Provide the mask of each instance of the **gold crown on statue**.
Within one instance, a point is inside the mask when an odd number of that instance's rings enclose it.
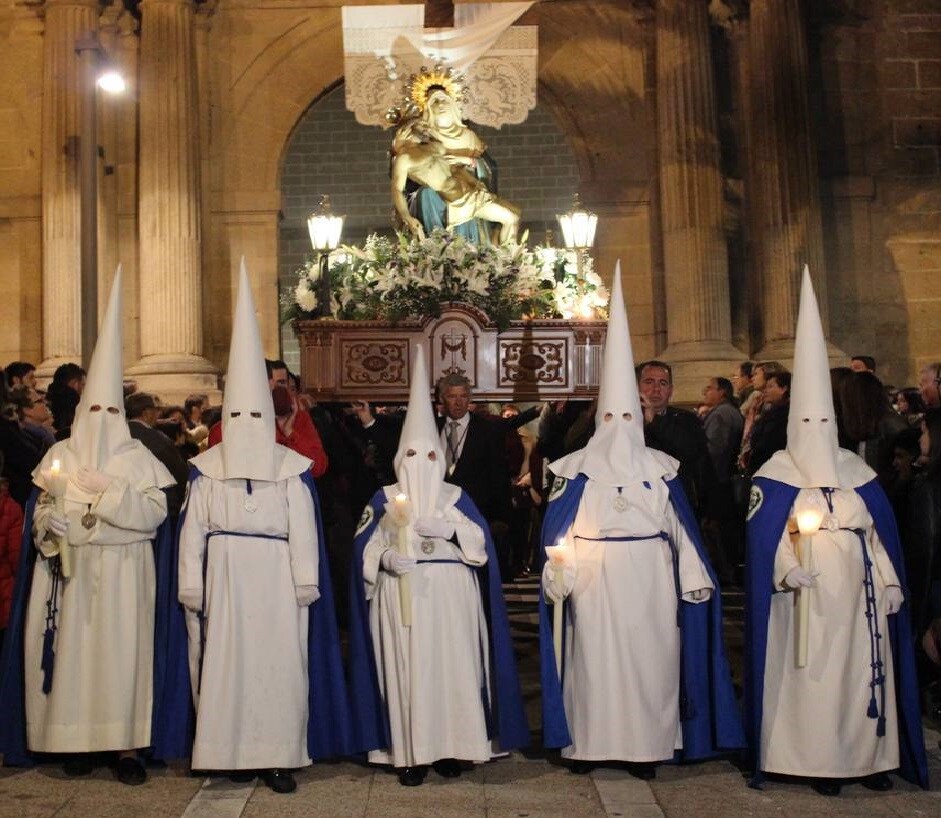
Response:
[[[419,116],[423,113],[429,96],[435,89],[441,89],[452,99],[460,103],[466,102],[465,75],[452,68],[437,64],[430,70],[425,66],[421,67],[419,72],[411,74],[404,86],[404,100],[401,106],[390,108],[386,115],[386,120],[393,124],[397,124],[403,120]]]

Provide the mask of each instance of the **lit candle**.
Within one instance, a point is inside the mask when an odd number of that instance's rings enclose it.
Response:
[[[65,511],[64,500],[64,481],[61,474],[61,463],[59,459],[54,459],[49,472],[49,489],[55,501],[55,509],[57,513],[64,516]],[[68,542],[66,537],[56,537],[60,562],[60,570],[63,578],[69,578],[71,574],[71,561]]]
[[[398,527],[397,536],[397,552],[404,556],[409,556],[409,535],[410,509],[408,495],[399,492],[394,499],[395,521]],[[401,619],[403,626],[410,627],[412,623],[412,610],[410,588],[410,579],[406,573],[397,577],[399,592]]]
[[[802,569],[810,575],[812,568],[812,537],[818,532],[823,519],[823,512],[815,503],[807,502],[794,510],[800,535],[798,556]],[[796,666],[801,668],[806,666],[808,650],[810,588],[805,587],[797,591]]]
[[[552,584],[560,597],[564,587],[564,569],[571,557],[571,547],[565,543],[564,538],[560,538],[556,546],[546,546],[545,550],[553,573]],[[553,643],[556,662],[557,674],[561,681],[562,669],[562,640],[563,618],[563,603],[560,601],[553,604]]]

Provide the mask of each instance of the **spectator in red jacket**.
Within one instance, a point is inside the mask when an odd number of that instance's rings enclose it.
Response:
[[[9,619],[14,589],[14,583],[19,557],[23,523],[23,512],[19,505],[9,494],[8,481],[4,478],[0,483],[0,646],[2,646],[5,632]]]

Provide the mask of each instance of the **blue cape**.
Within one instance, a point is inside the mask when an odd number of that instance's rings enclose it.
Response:
[[[186,633],[182,609],[176,599],[177,576],[175,543],[169,523],[165,521],[159,528],[153,542],[156,579],[155,626],[153,683],[153,706],[151,736],[153,757],[166,760],[185,757],[189,753],[192,709],[188,688],[181,693],[175,690],[174,678],[187,671]],[[24,631],[26,612],[37,555],[32,536],[33,516],[39,491],[35,488],[25,508],[23,535],[11,616],[0,662],[0,748],[6,766],[29,766],[41,756],[28,751],[26,740],[24,654]]]
[[[320,599],[309,607],[308,645],[309,709],[307,741],[309,756],[314,760],[346,755],[352,751],[352,726],[342,663],[330,573],[318,495],[313,478],[308,470],[299,477],[310,492],[314,504],[318,539],[319,575]],[[186,656],[184,652],[180,672],[176,674],[175,683],[190,695],[190,681]],[[202,475],[198,468],[191,465],[190,482]],[[181,513],[180,523],[182,527],[188,507],[188,502]]]
[[[743,747],[745,743],[741,721],[722,640],[721,596],[718,582],[705,550],[694,515],[678,477],[666,482],[673,507],[705,566],[715,589],[709,601],[695,604],[678,600],[681,637],[680,710],[684,747],[676,753],[675,760],[684,761],[705,758]],[[543,744],[550,748],[566,747],[572,743],[566,719],[562,695],[562,685],[556,671],[552,629],[552,616],[543,594],[540,592],[540,645],[543,698]],[[555,544],[572,525],[588,479],[583,473],[570,480],[557,478],[544,520],[538,562],[545,563],[545,546]],[[564,607],[564,617],[568,612],[567,602]]]
[[[755,479],[747,527],[744,694],[745,727],[755,770],[754,786],[759,786],[762,780],[760,748],[767,635],[773,589],[774,557],[791,508],[799,490],[796,486],[760,477]],[[928,786],[927,763],[922,732],[918,689],[910,627],[908,606],[904,604],[898,613],[887,618],[892,652],[900,744],[900,773],[904,778],[925,788]],[[889,502],[878,482],[874,480],[856,489],[873,519],[876,529],[907,596],[903,558],[894,516]]]
[[[495,549],[486,523],[466,493],[462,491],[455,507],[481,528],[485,536],[487,563],[476,570],[488,627],[492,681],[491,717],[488,721],[501,750],[506,751],[530,745],[530,733],[524,709]],[[380,693],[369,624],[369,604],[366,599],[363,575],[363,556],[368,540],[384,515],[385,495],[381,489],[372,498],[367,506],[354,542],[350,597],[351,605],[349,641],[350,645],[351,691],[354,708],[357,752],[388,748],[390,741],[387,710]]]

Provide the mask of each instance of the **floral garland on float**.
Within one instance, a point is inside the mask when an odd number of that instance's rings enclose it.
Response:
[[[331,254],[328,270],[331,296],[330,317],[340,320],[381,320],[395,322],[424,317],[438,317],[446,304],[459,301],[481,309],[500,329],[519,319],[578,319],[605,318],[609,294],[588,255],[583,255],[580,271],[575,252],[542,246],[531,249],[524,242],[479,246],[439,228],[423,239],[397,232],[394,237],[372,233],[362,247],[344,246]],[[282,295],[282,317],[285,322],[319,317],[319,264],[313,259],[297,270],[298,284]]]

